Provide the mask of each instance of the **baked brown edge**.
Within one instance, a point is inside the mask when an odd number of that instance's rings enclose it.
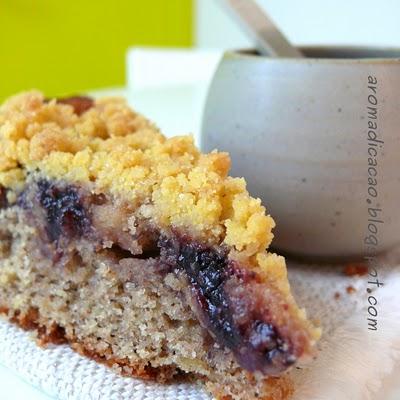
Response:
[[[58,325],[54,322],[49,326],[40,324],[40,314],[37,308],[31,307],[26,313],[22,313],[18,310],[12,311],[6,306],[0,305],[0,315],[4,316],[11,322],[26,331],[35,331],[37,335],[37,344],[43,348],[51,344],[56,345],[69,344],[74,351],[81,355],[111,368],[117,365],[120,369],[119,373],[123,376],[127,376],[160,383],[195,382],[199,379],[203,382],[207,382],[206,378],[202,376],[186,373],[183,371],[176,373],[176,367],[153,367],[139,363],[131,364],[127,360],[110,357],[106,359],[105,355],[88,348],[84,341],[80,341],[76,338],[71,338],[67,337],[64,328]],[[279,389],[279,397],[275,394],[265,397],[260,397],[259,400],[288,400],[294,392],[293,383],[288,376],[283,376],[279,377],[269,377],[265,379],[265,384]],[[232,396],[224,394],[221,390],[212,391],[217,400],[232,400]],[[248,373],[249,384],[255,379]],[[127,373],[124,367],[128,367],[132,372]]]

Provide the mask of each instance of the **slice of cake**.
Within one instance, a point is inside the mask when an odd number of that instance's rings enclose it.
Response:
[[[273,221],[259,201],[249,196],[244,180],[227,176],[230,164],[229,155],[222,153],[200,154],[189,135],[166,139],[152,123],[133,111],[120,99],[93,99],[80,97],[58,100],[47,100],[37,91],[10,98],[0,110],[0,310],[23,328],[36,330],[41,343],[68,343],[79,352],[118,369],[121,373],[164,382],[184,377],[204,383],[207,389],[219,399],[285,399],[293,390],[286,371],[299,360],[310,358],[319,333],[306,318],[304,311],[298,308],[290,292],[284,258],[266,251],[272,239]]]

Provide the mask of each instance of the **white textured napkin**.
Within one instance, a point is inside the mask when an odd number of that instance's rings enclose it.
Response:
[[[343,266],[329,266],[305,265],[289,261],[289,277],[296,297],[301,305],[306,307],[310,316],[319,320],[324,330],[320,343],[318,357],[307,366],[291,370],[291,374],[296,384],[296,392],[292,400],[354,400],[383,399],[381,383],[393,370],[396,360],[400,360],[400,252],[394,252],[380,261],[379,278],[385,285],[371,293],[377,301],[377,331],[368,330],[368,294],[366,289],[375,285],[368,284],[369,276],[347,277],[342,274]],[[211,398],[194,384],[159,385],[119,376],[109,369],[75,353],[67,346],[56,346],[45,349],[37,347],[31,335],[0,319],[0,363],[4,365],[44,392],[59,399],[79,400],[205,400]]]

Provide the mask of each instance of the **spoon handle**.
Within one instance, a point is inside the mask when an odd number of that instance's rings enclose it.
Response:
[[[257,4],[255,0],[223,0],[229,7],[247,32],[256,42],[257,48],[261,54],[276,57],[303,57],[302,53],[297,48],[293,47],[261,7]]]

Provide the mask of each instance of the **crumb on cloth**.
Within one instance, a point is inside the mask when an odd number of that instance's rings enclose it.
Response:
[[[368,267],[366,264],[362,263],[350,263],[345,266],[343,270],[343,274],[350,277],[355,276],[364,276],[368,274]]]
[[[352,286],[351,285],[346,288],[346,291],[348,294],[352,294],[356,292],[356,289]]]

